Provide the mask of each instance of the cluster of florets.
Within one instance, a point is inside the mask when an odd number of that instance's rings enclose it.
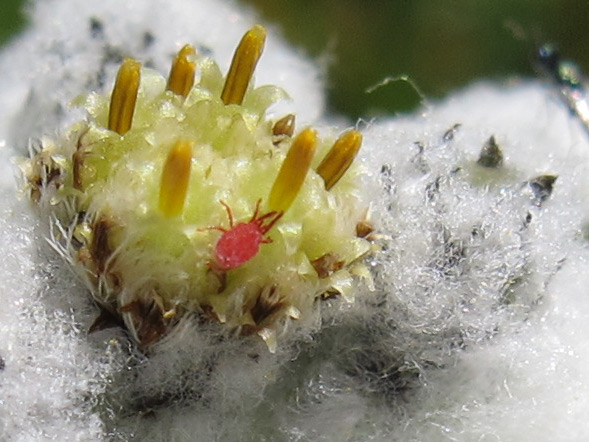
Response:
[[[244,335],[259,334],[273,350],[276,332],[290,319],[313,318],[318,299],[342,295],[350,300],[355,281],[366,274],[359,259],[369,251],[368,230],[356,231],[362,215],[356,183],[359,172],[355,167],[346,174],[363,140],[358,130],[349,130],[332,143],[321,141],[314,129],[306,128],[295,134],[295,116],[291,114],[274,121],[265,117],[268,107],[287,95],[275,86],[251,87],[250,81],[265,42],[265,30],[257,25],[244,35],[225,80],[216,64],[187,45],[178,52],[167,80],[130,58],[122,62],[110,99],[93,93],[77,101],[89,111],[90,119],[73,126],[62,140],[46,141],[24,166],[31,197],[53,222],[53,243],[84,280],[103,311],[91,329],[95,330],[122,321],[143,347],[160,339],[179,319],[189,314],[224,324]]]

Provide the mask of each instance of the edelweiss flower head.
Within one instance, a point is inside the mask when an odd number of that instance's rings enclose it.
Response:
[[[361,217],[357,187],[358,168],[347,172],[361,144],[361,133],[351,129],[333,143],[320,140],[315,130],[306,127],[295,135],[295,115],[272,121],[265,115],[269,106],[287,95],[275,86],[252,87],[251,78],[267,37],[263,27],[255,26],[241,39],[225,81],[216,63],[198,54],[190,44],[181,49],[173,62],[168,79],[129,58],[121,64],[111,98],[92,93],[76,102],[88,109],[89,119],[74,125],[63,138],[45,143],[23,166],[31,198],[38,203],[41,214],[53,220],[53,244],[81,276],[104,311],[93,329],[105,326],[105,317],[121,317],[137,341],[144,347],[156,341],[185,314],[197,314],[245,334],[258,333],[273,350],[276,332],[286,319],[312,315],[318,298],[340,294],[350,298],[355,273],[365,273],[357,260],[369,251],[369,242],[355,231]]]

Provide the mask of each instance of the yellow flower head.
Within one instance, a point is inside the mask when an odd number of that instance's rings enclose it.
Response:
[[[225,80],[214,61],[198,55],[191,45],[184,46],[173,61],[168,80],[129,58],[122,63],[110,98],[93,93],[78,101],[88,109],[89,120],[75,124],[63,138],[47,144],[24,165],[29,189],[43,216],[58,220],[64,234],[57,241],[104,311],[121,318],[142,347],[155,342],[185,315],[197,315],[203,320],[225,324],[226,329],[261,336],[273,350],[276,333],[285,322],[314,312],[318,299],[339,294],[350,300],[356,275],[362,269],[358,259],[370,249],[367,240],[356,233],[363,209],[358,206],[357,177],[360,171],[351,164],[361,144],[361,133],[351,130],[334,143],[323,141],[311,127],[296,132],[294,114],[273,121],[266,116],[267,107],[287,95],[275,86],[252,87],[252,75],[262,52],[267,32],[260,26],[254,26],[241,40]]]

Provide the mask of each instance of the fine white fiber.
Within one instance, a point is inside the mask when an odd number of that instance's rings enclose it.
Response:
[[[479,83],[406,117],[384,118],[359,124],[365,138],[358,162],[364,171],[362,196],[375,231],[369,234],[373,249],[363,260],[370,273],[358,278],[351,303],[339,297],[320,301],[315,318],[290,323],[274,353],[259,339],[234,335],[209,322],[188,316],[148,351],[139,348],[120,327],[86,334],[98,312],[86,289],[47,240],[49,220],[39,220],[31,203],[20,196],[10,158],[26,155],[28,142],[63,131],[81,115],[67,108],[73,98],[90,90],[108,91],[122,56],[133,55],[166,74],[172,54],[187,41],[210,54],[226,69],[240,35],[255,22],[255,14],[226,1],[117,1],[83,2],[49,0],[33,4],[31,28],[1,52],[0,63],[4,75],[0,90],[0,252],[0,440],[5,441],[366,441],[579,441],[589,439],[589,301],[586,294],[589,281],[589,137],[579,121],[558,101],[558,92],[541,82]],[[284,45],[276,34],[269,31],[267,48],[257,70],[256,84],[272,83],[284,88],[293,98],[293,107],[303,121],[324,125],[334,117],[323,114],[323,92],[318,69]]]

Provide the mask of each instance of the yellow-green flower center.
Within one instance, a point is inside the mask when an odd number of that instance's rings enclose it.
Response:
[[[215,62],[197,55],[190,44],[182,48],[173,62],[168,80],[130,59],[122,63],[110,99],[94,93],[79,101],[90,113],[89,121],[75,124],[64,138],[56,141],[30,160],[26,171],[31,192],[45,213],[73,231],[75,240],[65,244],[76,270],[81,274],[99,303],[113,314],[121,315],[140,344],[147,345],[155,341],[184,314],[195,314],[224,324],[245,334],[258,333],[273,349],[275,333],[284,321],[310,314],[325,293],[340,293],[350,300],[360,257],[370,249],[367,241],[357,236],[356,230],[362,211],[357,198],[357,168],[347,172],[361,144],[361,134],[352,129],[333,143],[325,142],[309,127],[295,135],[294,114],[272,122],[265,114],[269,106],[287,95],[273,85],[253,88],[251,79],[265,41],[265,30],[257,25],[241,40],[225,82]],[[253,210],[260,200],[259,214],[273,213],[277,222],[265,233],[257,254],[234,268],[224,270],[215,261],[215,247],[222,234],[231,230],[224,205],[228,207],[236,225],[255,222]],[[251,233],[223,243],[247,246],[247,241],[261,241]]]

